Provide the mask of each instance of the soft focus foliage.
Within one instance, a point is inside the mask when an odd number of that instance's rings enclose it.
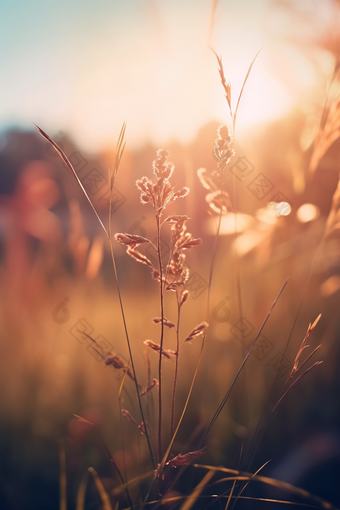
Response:
[[[90,508],[99,508],[109,492],[113,509],[119,495],[128,507],[129,501],[117,478],[117,469],[130,479],[143,475],[130,490],[134,500],[147,493],[150,464],[144,436],[150,434],[152,445],[157,443],[157,400],[160,384],[157,367],[161,352],[164,378],[164,444],[169,440],[172,427],[171,406],[174,369],[179,358],[175,419],[178,423],[197,365],[203,337],[207,340],[189,405],[167,461],[166,479],[204,454],[204,463],[236,468],[246,456],[253,472],[270,459],[263,472],[309,490],[339,506],[338,480],[340,471],[339,357],[340,226],[338,56],[339,35],[314,30],[305,41],[297,26],[319,26],[315,14],[290,1],[271,3],[291,21],[290,39],[286,43],[303,75],[320,72],[309,95],[300,90],[301,101],[274,121],[234,136],[228,118],[203,125],[190,143],[169,142],[163,150],[150,143],[138,149],[127,144],[114,185],[112,219],[118,273],[137,374],[131,368],[107,239],[74,177],[46,143],[36,132],[9,128],[0,135],[0,306],[1,328],[0,357],[1,410],[0,451],[3,478],[0,499],[7,508],[58,509],[59,459],[64,455],[58,439],[64,436],[68,508],[74,508],[78,488],[89,482],[86,498]],[[57,137],[106,228],[108,224],[109,169],[113,170],[116,153],[112,147],[92,155],[80,149],[67,134]],[[290,279],[240,376],[225,407],[207,437],[207,449],[196,449],[197,443],[229,387],[286,276]],[[225,111],[233,110],[238,88],[228,81],[228,59],[224,59],[218,93],[225,96]],[[191,467],[176,488],[166,493],[166,500],[184,495],[203,480]],[[255,104],[259,93],[250,75],[239,114],[246,115],[250,99]],[[293,74],[282,65],[282,53],[279,62],[269,62],[274,74],[294,89]],[[269,408],[280,402],[264,431],[268,410],[257,427],[274,381],[273,398],[269,400]],[[140,419],[134,384],[139,387],[146,413],[146,422]],[[269,488],[255,489],[244,494],[272,498],[278,497]],[[165,316],[160,318],[159,283],[164,283]],[[161,244],[163,273],[158,270],[157,241]],[[177,313],[181,311],[180,341],[177,345]],[[93,465],[92,478],[82,478],[88,467]],[[211,25],[222,23],[216,9]],[[164,330],[163,348],[155,335]],[[157,220],[162,227],[161,239],[157,239]],[[237,502],[238,507],[249,508],[247,500]],[[264,183],[270,191],[261,195]],[[287,350],[285,345],[295,324]],[[166,117],[158,113],[165,127]]]

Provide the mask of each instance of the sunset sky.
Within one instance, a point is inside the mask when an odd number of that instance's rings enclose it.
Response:
[[[127,140],[131,147],[140,146],[148,140],[158,144],[176,138],[183,142],[190,141],[202,125],[211,120],[230,122],[219,78],[216,59],[208,46],[209,42],[223,59],[226,77],[231,80],[234,103],[250,63],[258,50],[262,48],[248,82],[239,112],[238,128],[241,133],[281,116],[302,101],[309,102],[317,89],[322,96],[325,79],[332,73],[333,59],[328,51],[313,48],[313,37],[325,34],[334,20],[334,10],[330,10],[331,0],[320,2],[295,0],[292,11],[281,3],[268,0],[241,0],[237,2],[221,0],[217,4],[213,32],[209,37],[213,0],[84,0],[80,1],[20,0],[2,0],[0,20],[0,65],[2,78],[0,88],[0,130],[12,125],[30,128],[32,120],[53,136],[59,130],[69,133],[82,147],[90,151],[105,148],[116,141],[122,121],[127,121]],[[305,42],[309,52],[303,50]]]

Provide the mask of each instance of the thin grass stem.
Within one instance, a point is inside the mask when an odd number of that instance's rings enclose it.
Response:
[[[237,372],[232,382],[217,409],[208,425],[205,430],[198,444],[196,449],[199,449],[204,441],[204,440],[214,424],[226,403],[237,380],[246,362],[255,346],[256,343],[274,308],[285,287],[288,283],[288,279],[286,279],[275,299],[262,324],[249,350]]]
[[[162,367],[164,331],[164,297],[163,274],[163,269],[161,247],[161,241],[160,232],[161,234],[160,218],[159,213],[156,214],[157,230],[157,250],[159,267],[160,275],[160,302],[161,324],[160,350],[159,357],[159,365],[158,369],[159,381],[159,409],[158,432],[158,458],[160,463],[162,452]]]
[[[176,338],[176,351],[175,362],[174,377],[172,397],[171,423],[171,438],[174,433],[175,411],[176,390],[178,375],[179,358],[180,340],[180,335],[179,331],[180,327],[180,319],[181,307],[179,301],[179,295],[177,291],[177,315]]]
[[[119,282],[115,259],[113,246],[112,239],[112,217],[111,219],[112,204],[113,176],[111,173],[110,185],[111,189],[109,205],[109,240],[111,256],[114,272],[121,313],[123,321],[124,329],[128,347],[131,363],[131,367],[133,372],[135,385],[136,389],[138,402],[142,419],[145,424],[145,419],[138,385],[137,378],[134,361],[133,359],[131,345],[128,332],[126,319],[123,304]],[[154,469],[155,467],[155,463],[153,455],[152,450],[150,439],[147,427],[145,427],[145,436],[147,440],[150,456]]]
[[[301,300],[292,327],[290,331],[280,363],[269,392],[264,406],[254,432],[243,461],[241,468],[242,469],[246,462],[247,458],[250,453],[260,427],[271,401],[275,388],[275,384],[291,339],[299,316],[303,305],[310,279],[316,265],[325,237],[325,232],[321,239],[314,256],[310,268],[304,288]],[[246,469],[249,470],[260,444],[267,429],[272,415],[278,404],[280,397],[279,395],[268,415],[267,420],[265,423],[257,443],[247,465]],[[237,500],[235,500],[232,510]],[[283,387],[287,384],[286,380]],[[279,394],[281,396],[282,389]]]

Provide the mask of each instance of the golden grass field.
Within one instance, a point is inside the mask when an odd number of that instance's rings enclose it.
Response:
[[[107,148],[87,153],[76,141],[77,132],[59,130],[55,135],[39,121],[29,130],[9,126],[0,133],[0,382],[1,386],[0,429],[0,507],[8,510],[54,510],[205,509],[339,508],[340,444],[339,384],[340,198],[339,162],[340,146],[339,52],[336,33],[305,44],[316,73],[314,95],[299,91],[300,102],[280,115],[264,111],[260,126],[244,129],[245,111],[255,118],[261,99],[253,73],[264,69],[263,87],[270,65],[293,90],[294,78],[257,46],[239,81],[239,64],[228,65],[213,43],[221,23],[219,1],[212,2],[208,39],[219,93],[224,100],[223,122],[205,121],[190,141],[173,139],[162,146],[157,145],[146,122],[141,145],[129,144],[129,123],[124,123]],[[160,117],[164,117],[161,133],[172,133],[171,112],[165,109],[168,71],[164,69]],[[289,41],[294,50],[303,48],[303,36]],[[176,104],[185,126],[185,113],[180,102]],[[296,17],[307,15],[300,4]],[[307,65],[300,72],[307,81]],[[84,132],[79,120],[72,125]],[[152,90],[143,99],[147,105]],[[289,13],[289,2],[282,2]]]
[[[237,286],[235,275],[235,245],[239,266],[244,316],[254,329],[254,338],[285,279],[290,278],[264,330],[268,351],[250,355],[226,405],[206,439],[207,449],[201,463],[238,469],[241,449],[258,446],[251,468],[253,472],[271,458],[275,468],[293,446],[308,440],[312,444],[332,438],[337,426],[337,339],[338,242],[336,232],[324,240],[315,259],[324,232],[333,192],[336,186],[336,172],[328,172],[326,183],[318,170],[301,195],[296,195],[289,175],[278,179],[282,192],[294,198],[291,213],[274,221],[250,194],[244,183],[237,183],[239,209],[246,214],[236,245],[232,218],[222,217],[221,230],[215,250],[214,244],[218,215],[209,215],[204,191],[194,171],[206,146],[175,147],[169,156],[176,164],[178,183],[191,186],[190,194],[168,212],[188,214],[191,233],[203,240],[202,245],[189,252],[186,259],[195,282],[181,318],[182,342],[196,324],[206,320],[209,274],[212,256],[216,254],[209,302],[209,322],[201,364],[185,416],[173,446],[174,455],[192,450],[232,381],[249,347],[236,338],[231,331],[239,318]],[[61,437],[65,440],[68,499],[74,503],[81,478],[89,466],[95,467],[110,492],[116,484],[105,449],[93,427],[78,421],[74,413],[97,426],[120,471],[124,470],[123,451],[127,479],[139,476],[150,463],[145,439],[133,425],[120,416],[118,395],[122,378],[117,370],[107,366],[92,344],[77,329],[84,319],[91,335],[128,364],[129,356],[107,242],[101,235],[93,214],[72,182],[72,176],[60,165],[57,181],[38,174],[38,183],[28,180],[16,192],[28,209],[10,209],[15,219],[3,239],[2,287],[1,291],[3,335],[1,363],[3,451],[8,452],[6,473],[14,477],[7,487],[7,498],[15,500],[15,479],[28,492],[38,483],[35,495],[38,507],[51,490],[58,501],[56,482],[59,476],[58,445]],[[159,342],[159,327],[151,319],[159,316],[159,284],[150,278],[150,269],[127,256],[123,246],[114,244],[123,305],[137,373],[142,388],[148,383],[144,339]],[[268,406],[259,429],[257,425],[276,375],[278,366],[302,299],[303,303],[285,358],[286,365],[290,368],[308,327],[321,312],[322,316],[311,337],[311,350],[322,343],[318,356],[323,362],[289,393],[273,414],[260,443],[262,428],[268,414]],[[127,198],[125,204],[112,216],[114,232],[126,231],[137,222],[137,231],[153,240],[157,233],[151,212],[139,203],[134,180],[144,174],[151,176],[149,151],[143,155],[126,154],[115,184]],[[199,337],[181,346],[176,412],[176,422],[186,399],[199,357],[202,342]],[[27,218],[39,206],[44,214],[49,192],[53,200],[54,186],[59,186],[59,198],[64,202],[37,243],[33,244],[27,228],[32,228]],[[174,360],[163,359],[163,449],[170,439],[170,415]],[[144,402],[153,448],[157,452],[157,387]],[[139,421],[139,410],[133,381],[126,378],[120,404]],[[257,164],[262,157],[264,173],[274,182],[276,177],[270,166],[271,153],[252,149],[251,158]],[[297,214],[301,205],[310,201],[321,211],[316,219],[302,222]],[[175,322],[177,310],[175,294],[171,292],[164,297],[165,317]],[[70,317],[60,325],[55,320],[54,310],[63,300]],[[175,350],[176,341],[173,329],[164,332],[164,347]],[[151,377],[158,376],[158,353],[150,351]],[[145,483],[131,489],[131,496],[137,502],[147,489]],[[271,399],[277,400],[287,373],[276,381]],[[282,136],[284,126],[276,125],[271,134],[273,143]],[[199,474],[193,472],[178,492],[186,491]],[[213,144],[215,136],[212,124],[202,135]],[[215,163],[209,153],[201,158],[208,169]],[[94,487],[89,486],[88,498],[94,505],[97,498]],[[65,235],[60,217],[68,209]],[[183,151],[186,157],[185,168],[193,171],[181,174]],[[322,491],[327,484],[320,483],[318,495],[328,498]],[[265,486],[262,495],[275,498]],[[252,495],[261,495],[257,485]],[[164,240],[170,244],[169,229]],[[270,476],[270,465],[263,471]],[[317,195],[322,185],[326,192]],[[196,296],[197,279],[201,282]],[[302,296],[308,280],[307,293]]]

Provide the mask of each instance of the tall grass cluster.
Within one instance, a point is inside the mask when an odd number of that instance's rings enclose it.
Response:
[[[293,497],[297,503],[322,508],[332,508],[331,503],[291,484],[262,475],[261,470],[267,465],[253,467],[253,460],[278,411],[307,378],[312,378],[322,361],[315,360],[321,346],[309,347],[307,341],[322,322],[321,313],[310,316],[304,326],[307,331],[300,341],[289,371],[283,371],[287,353],[292,352],[290,344],[324,246],[337,231],[339,224],[340,183],[336,189],[328,218],[304,277],[300,301],[289,317],[281,310],[281,317],[290,324],[282,349],[270,366],[275,368],[258,414],[253,419],[250,391],[257,383],[248,367],[263,342],[265,328],[274,314],[290,284],[289,274],[275,274],[275,290],[265,313],[258,320],[258,325],[250,340],[242,341],[242,358],[236,359],[223,378],[223,366],[212,360],[210,331],[214,320],[212,292],[218,280],[228,274],[234,290],[235,312],[239,319],[246,319],[249,300],[244,294],[246,268],[241,262],[240,240],[245,229],[240,228],[241,211],[237,178],[230,170],[238,158],[236,133],[237,115],[244,89],[257,55],[249,68],[233,110],[232,86],[226,79],[221,58],[217,54],[219,73],[230,116],[230,129],[226,125],[218,127],[215,143],[211,148],[215,168],[198,168],[197,177],[206,195],[204,205],[215,228],[208,266],[205,306],[200,308],[198,320],[190,324],[192,314],[183,321],[186,310],[196,305],[191,297],[190,278],[193,273],[190,261],[191,253],[202,250],[202,234],[195,223],[194,234],[189,232],[191,221],[180,201],[188,199],[189,187],[176,187],[176,170],[168,150],[158,149],[148,175],[139,177],[136,184],[142,206],[149,209],[153,217],[155,235],[114,231],[110,198],[108,214],[108,227],[101,217],[66,154],[50,136],[36,126],[39,133],[51,144],[81,188],[97,219],[109,245],[117,295],[113,313],[117,318],[118,308],[128,355],[126,359],[109,346],[104,346],[91,334],[78,330],[111,376],[121,374],[116,396],[120,415],[120,431],[114,430],[115,439],[121,436],[122,446],[119,455],[111,451],[95,420],[76,414],[75,419],[100,437],[113,469],[114,486],[108,488],[92,465],[85,474],[77,492],[77,510],[91,507],[86,493],[90,472],[104,509],[153,508],[163,507],[172,508],[256,508],[255,504],[270,505],[290,504]],[[238,466],[222,465],[205,461],[214,458],[210,451],[219,422],[226,426],[227,405],[239,406],[238,443]],[[138,272],[144,272],[142,288],[136,283],[135,290],[139,308],[149,310],[148,297],[151,289],[158,288],[158,305],[150,319],[150,332],[139,325],[140,315],[128,318],[125,307],[119,267],[126,265],[139,282]],[[326,152],[337,137],[338,109],[332,104],[327,115],[327,106],[310,158],[310,171],[314,172]],[[265,206],[254,221],[260,221],[261,215],[269,226],[281,221],[284,226],[287,204],[282,198]],[[118,172],[124,156],[126,126],[124,124],[118,140],[113,167],[108,176],[112,196],[116,181],[125,177]],[[66,508],[66,489],[65,444],[60,444],[60,508]],[[192,399],[200,399],[200,392],[212,400],[201,421],[190,415]],[[228,245],[229,254],[222,253],[223,231],[228,226],[233,243]],[[116,264],[117,252],[122,259],[119,244],[126,249],[126,262]],[[276,488],[280,496],[269,497],[268,487]],[[216,272],[223,258],[228,259],[228,265]],[[252,487],[263,487],[263,496],[257,490],[253,496]],[[133,268],[127,260],[132,260],[140,264]],[[191,428],[191,434],[183,438],[182,429],[187,433]],[[164,239],[170,248],[164,253]],[[218,378],[210,377],[219,370]],[[232,400],[235,391],[238,399]],[[283,336],[278,330],[274,335]]]

